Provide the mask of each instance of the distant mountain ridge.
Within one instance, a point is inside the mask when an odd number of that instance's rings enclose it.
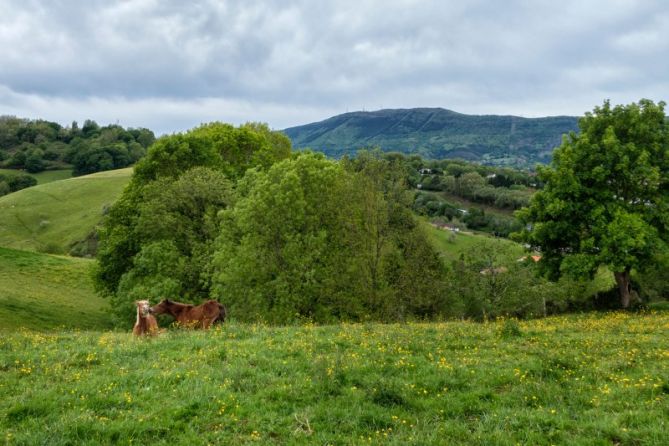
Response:
[[[319,122],[284,129],[296,149],[310,148],[334,157],[354,153],[361,148],[379,146],[382,150],[414,154],[433,159],[458,158],[495,165],[507,165],[522,167],[549,162],[553,149],[559,145],[563,134],[578,130],[578,117],[564,116],[533,118],[492,115],[468,115],[441,108],[414,108],[410,109],[388,109],[366,112],[359,111],[341,114]]]

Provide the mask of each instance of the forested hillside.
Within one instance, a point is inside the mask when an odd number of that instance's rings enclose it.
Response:
[[[483,115],[479,116],[463,114],[440,108],[416,108],[412,109],[391,109],[368,112],[354,112],[338,115],[323,121],[290,128],[283,130],[291,139],[295,148],[311,148],[335,157],[353,153],[360,148],[377,146],[386,151],[396,151],[404,153],[417,154],[430,159],[459,158],[496,165],[531,166],[535,163],[545,163],[550,161],[553,148],[559,145],[563,134],[577,130],[577,118],[566,116],[538,118],[526,118],[510,116]]]
[[[147,148],[156,140],[153,132],[144,128],[135,129],[131,128],[126,129],[118,125],[99,126],[95,121],[86,120],[81,128],[75,120],[70,126],[64,127],[57,123],[39,119],[35,120],[23,119],[11,116],[0,116],[0,167],[15,169],[23,169],[30,173],[35,173],[47,170],[72,168],[74,176],[126,167],[134,163],[144,155]]]

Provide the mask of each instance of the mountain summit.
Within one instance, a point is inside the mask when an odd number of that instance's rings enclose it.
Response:
[[[564,116],[536,118],[490,115],[468,115],[441,108],[415,108],[411,109],[388,109],[366,112],[360,111],[341,114],[322,121],[285,129],[295,148],[309,148],[323,152],[330,156],[337,157],[356,151],[361,148],[378,147],[385,151],[394,151],[410,154],[418,154],[426,158],[460,158],[495,165],[531,166],[536,163],[546,163],[550,161],[553,149],[560,144],[562,135],[577,130],[577,117]]]

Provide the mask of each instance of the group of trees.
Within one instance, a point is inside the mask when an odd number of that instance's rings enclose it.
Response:
[[[521,224],[519,220],[512,216],[503,214],[499,212],[486,212],[485,208],[471,207],[467,209],[459,208],[446,198],[435,193],[427,192],[416,192],[415,199],[412,207],[417,214],[432,217],[437,221],[441,219],[448,220],[453,226],[489,233],[499,237],[507,237],[512,233],[521,229]]]
[[[475,170],[458,175],[447,175],[431,173],[421,176],[420,188],[425,190],[440,191],[445,191],[473,202],[508,209],[518,209],[528,204],[530,197],[534,190],[520,184],[512,184],[508,186],[497,186],[493,184],[505,184],[505,182],[496,181],[496,174],[490,174],[484,177]]]
[[[81,129],[75,120],[70,127],[63,127],[57,123],[41,120],[29,120],[4,115],[0,119],[0,164],[9,168],[24,169],[33,174],[47,169],[72,167],[74,175],[79,175],[124,167],[133,164],[145,154],[147,149],[155,140],[154,133],[146,129],[126,129],[117,125],[100,126],[94,121],[87,119]]]
[[[621,307],[629,307],[638,296],[632,285],[633,272],[643,276],[657,277],[658,264],[666,281],[668,271],[666,259],[669,239],[669,128],[663,102],[656,104],[649,100],[642,100],[637,103],[612,107],[608,101],[583,117],[579,122],[580,132],[565,136],[561,146],[555,150],[551,165],[539,168],[538,177],[546,186],[535,194],[529,206],[516,213],[524,225],[524,230],[517,234],[518,239],[541,251],[543,257],[539,265],[544,274],[554,279],[566,274],[591,279],[600,266],[606,266],[614,275],[619,291]]]
[[[449,192],[474,201],[516,209],[522,206],[516,213],[519,223],[514,238],[541,252],[540,273],[553,280],[566,276],[589,280],[604,266],[613,273],[620,298],[619,305],[626,308],[643,298],[667,296],[666,278],[669,267],[669,125],[662,102],[656,104],[649,100],[642,100],[637,103],[613,106],[607,101],[579,120],[579,131],[565,136],[560,147],[554,150],[552,164],[538,167],[537,177],[523,173],[482,171],[459,163],[445,166],[431,165],[431,180],[426,187]],[[440,211],[450,218],[453,209],[426,200],[423,209]],[[486,222],[483,211],[468,214],[468,226]],[[525,189],[526,185],[539,190],[530,198]],[[493,192],[505,188],[503,195]]]
[[[493,319],[501,316],[524,317],[539,317],[567,311],[575,311],[610,308],[610,302],[601,302],[611,294],[602,289],[602,281],[585,281],[566,275],[554,281],[537,274],[536,265],[530,256],[519,259],[515,249],[509,249],[497,239],[481,239],[472,245],[468,251],[450,265],[446,273],[446,280],[449,286],[447,291],[451,296],[449,300],[456,306],[452,310],[456,316],[477,320]]]
[[[218,240],[215,260],[214,295],[230,303],[241,319],[280,322],[306,318],[321,322],[364,319],[397,320],[413,316],[434,316],[446,310],[442,264],[409,209],[410,197],[403,186],[402,178],[387,161],[364,154],[351,163],[338,163],[318,154],[305,153],[274,165],[266,172],[250,171],[240,185],[239,203],[222,213],[222,232]]]
[[[411,316],[433,316],[448,309],[442,263],[410,210],[411,196],[405,188],[402,167],[373,155],[338,162],[310,152],[291,154],[288,138],[261,125],[253,124],[237,127],[217,123],[159,139],[136,167],[132,181],[119,200],[111,209],[100,232],[96,281],[99,290],[112,297],[119,316],[126,319],[132,312],[132,302],[139,298],[159,299],[165,297],[195,302],[212,296],[224,302],[238,319],[286,322],[303,318],[319,321],[376,319],[395,320]]]
[[[137,164],[130,184],[109,212],[101,229],[95,282],[99,291],[112,298],[119,321],[130,321],[134,300],[172,298],[192,303],[213,297],[225,303],[237,320],[283,323],[305,319],[318,322],[463,317],[482,319],[503,315],[530,316],[586,306],[582,299],[593,294],[583,277],[591,277],[604,266],[614,273],[623,308],[631,304],[633,280],[654,284],[656,293],[665,293],[660,277],[666,277],[669,220],[669,133],[662,103],[643,102],[611,108],[608,102],[580,120],[581,133],[566,136],[551,165],[539,170],[538,178],[519,176],[519,181],[538,181],[544,186],[518,215],[523,224],[514,236],[541,253],[537,276],[534,261],[501,260],[493,247],[478,247],[448,266],[444,264],[412,211],[417,202],[410,186],[418,158],[362,151],[355,157],[335,161],[310,152],[292,153],[289,139],[259,123],[236,127],[218,122],[159,139]],[[481,173],[459,162],[437,167],[452,174],[458,188],[472,191],[483,186]],[[489,177],[499,188],[517,185],[509,173]],[[470,212],[472,220],[483,216]]]

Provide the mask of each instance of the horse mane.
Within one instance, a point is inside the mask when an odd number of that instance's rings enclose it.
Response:
[[[167,306],[168,310],[171,315],[176,317],[179,314],[186,309],[191,308],[194,306],[191,304],[187,304],[169,300],[170,299],[165,299],[165,303],[169,305]]]

